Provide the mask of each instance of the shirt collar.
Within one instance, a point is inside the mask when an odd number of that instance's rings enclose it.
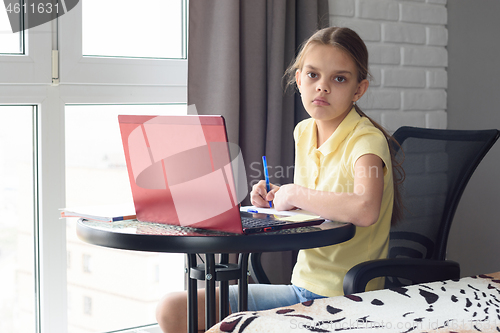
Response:
[[[325,156],[335,151],[339,146],[355,128],[362,117],[356,112],[355,108],[352,108],[351,110],[343,120],[334,132],[318,149],[321,153]]]
[[[308,148],[308,154],[316,156],[317,152],[319,152],[324,156],[333,153],[345,139],[355,128],[361,119],[361,116],[356,112],[355,108],[352,108],[332,135],[316,150],[317,142],[317,129],[315,121],[313,120],[308,124],[307,128],[298,139],[297,146]]]

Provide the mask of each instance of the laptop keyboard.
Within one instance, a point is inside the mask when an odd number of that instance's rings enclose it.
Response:
[[[283,225],[287,223],[286,221],[272,221],[264,219],[253,218],[249,217],[242,217],[242,222],[243,228],[250,228],[263,227],[271,225],[274,226],[279,225]]]

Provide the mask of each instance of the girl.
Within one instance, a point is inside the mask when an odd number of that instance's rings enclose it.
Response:
[[[294,133],[296,150],[294,184],[275,186],[267,194],[264,180],[255,185],[251,193],[252,204],[259,207],[268,207],[268,201],[273,200],[276,210],[304,209],[331,220],[349,222],[357,226],[355,237],[347,242],[327,247],[300,251],[292,276],[292,286],[288,287],[287,301],[292,302],[295,293],[299,302],[316,297],[343,295],[343,279],[349,269],[360,262],[387,257],[389,227],[401,217],[398,185],[403,172],[395,161],[388,142],[390,136],[377,124],[363,113],[356,104],[368,88],[368,54],[365,44],[354,31],[346,28],[330,27],[317,32],[305,44],[294,63],[287,72],[299,90],[305,108],[311,118],[303,121],[296,126]],[[370,281],[367,290],[382,288],[383,279]],[[261,291],[267,295],[271,293],[268,289]]]
[[[281,186],[272,185],[272,189],[267,193],[264,180],[254,186],[250,195],[252,204],[258,207],[268,207],[271,200],[277,210],[304,209],[331,220],[353,223],[357,226],[355,236],[349,241],[331,246],[300,251],[292,276],[292,285],[249,285],[249,310],[254,311],[286,306],[312,299],[342,295],[343,279],[349,269],[360,262],[387,257],[390,224],[397,221],[400,216],[400,198],[397,186],[401,173],[388,144],[390,137],[381,127],[365,115],[356,104],[368,88],[368,54],[365,44],[355,32],[347,28],[330,27],[316,32],[304,45],[292,66],[287,71],[290,84],[296,84],[304,106],[311,118],[302,121],[295,127],[294,136],[296,149],[294,183]],[[158,322],[165,332],[185,329],[186,319],[186,293],[168,296],[160,302],[157,311]],[[230,307],[235,312],[237,304],[237,288],[230,287]],[[369,282],[367,289],[383,288],[381,279]],[[199,292],[199,305],[203,306],[204,294]],[[174,327],[176,322],[185,326]],[[203,318],[199,317],[199,322],[202,326]]]

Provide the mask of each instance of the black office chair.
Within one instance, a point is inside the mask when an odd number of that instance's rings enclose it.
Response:
[[[460,268],[458,263],[446,259],[446,250],[448,235],[455,212],[462,194],[471,176],[482,159],[497,140],[500,132],[496,130],[480,130],[476,131],[460,130],[441,130],[410,127],[402,127],[394,133],[394,137],[403,148],[403,153],[397,146],[398,158],[404,158],[403,165],[406,174],[403,192],[403,202],[406,208],[403,220],[397,225],[391,228],[388,258],[358,264],[349,271],[344,280],[344,294],[350,294],[364,291],[367,283],[373,278],[387,276],[385,287],[389,288],[412,284],[459,278]],[[252,253],[249,258],[251,277],[258,283],[270,283],[260,263],[260,253]]]
[[[497,140],[500,132],[496,130],[443,130],[408,127],[401,127],[394,133],[394,137],[403,148],[403,153],[399,151],[397,157],[404,155],[403,167],[406,175],[403,185],[403,203],[405,207],[403,220],[391,228],[388,258],[361,263],[352,268],[346,275],[343,285],[345,295],[365,291],[366,284],[372,279],[378,277],[386,277],[385,288],[392,288],[412,284],[460,278],[460,268],[458,263],[446,259],[446,249],[449,232],[458,203],[469,180],[479,163]]]

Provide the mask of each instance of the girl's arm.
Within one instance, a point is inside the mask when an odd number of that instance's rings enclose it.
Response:
[[[355,175],[352,193],[341,193],[312,190],[298,185],[292,184],[283,185],[278,189],[270,191],[267,197],[268,198],[274,194],[273,204],[277,210],[288,210],[297,207],[314,213],[331,220],[345,222],[349,222],[357,226],[369,226],[375,223],[379,217],[383,193],[384,180],[383,169],[383,161],[377,156],[372,154],[368,154],[360,157],[355,164]]]

